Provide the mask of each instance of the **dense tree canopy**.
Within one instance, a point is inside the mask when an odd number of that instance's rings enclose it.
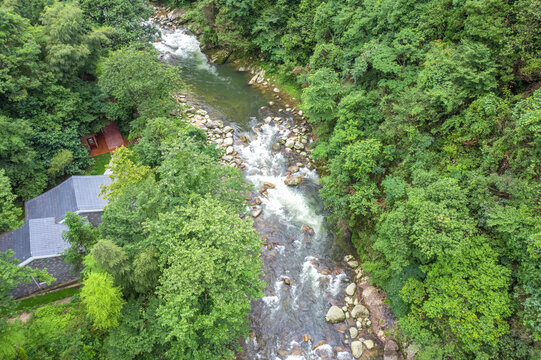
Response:
[[[302,109],[314,127],[316,138],[312,151],[322,175],[321,196],[339,233],[352,239],[373,282],[384,289],[401,327],[401,340],[418,343],[420,359],[530,359],[540,355],[534,341],[541,342],[541,96],[541,14],[539,0],[450,1],[446,0],[260,0],[169,0],[167,4],[190,7],[185,18],[207,47],[222,47],[262,62],[269,74],[302,91]],[[92,163],[79,138],[103,128],[106,118],[118,121],[124,135],[139,137],[137,144],[114,154],[111,168],[115,182],[103,192],[109,200],[98,234],[79,218],[68,215],[66,239],[75,245],[66,257],[76,264],[86,266],[82,300],[75,296],[72,304],[40,307],[26,325],[4,321],[15,309],[9,293],[20,280],[53,280],[43,272],[15,265],[10,252],[1,254],[0,358],[231,359],[238,346],[238,339],[246,335],[249,301],[261,295],[259,242],[248,221],[240,219],[247,188],[238,169],[217,165],[219,150],[206,144],[206,136],[180,119],[172,95],[180,86],[179,74],[161,62],[148,43],[156,32],[140,19],[150,16],[151,8],[144,0],[0,0],[0,231],[18,226],[22,215],[17,206],[70,175],[84,172]]]

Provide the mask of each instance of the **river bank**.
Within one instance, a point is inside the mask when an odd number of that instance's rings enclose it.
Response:
[[[252,76],[245,77],[247,85],[257,88],[265,98],[265,105],[259,107],[246,126],[225,122],[212,116],[212,112],[197,107],[197,96],[182,93],[177,99],[190,122],[197,127],[206,131],[209,141],[225,151],[222,163],[240,168],[256,190],[247,201],[249,211],[262,238],[262,257],[264,261],[267,287],[264,298],[254,304],[251,317],[253,331],[240,358],[284,359],[327,358],[399,359],[398,346],[394,339],[394,317],[385,302],[383,293],[369,283],[369,277],[363,272],[361,264],[350,254],[355,253],[351,244],[337,244],[334,237],[326,228],[326,214],[317,195],[319,189],[318,176],[310,155],[310,145],[313,140],[310,126],[295,102],[284,94],[267,79],[263,70],[238,63],[236,70],[251,72]],[[161,9],[153,19],[168,33],[158,43],[157,47],[164,57],[175,56],[170,50],[178,51],[179,46],[169,34],[182,31],[182,20],[177,20],[178,16],[172,9]]]

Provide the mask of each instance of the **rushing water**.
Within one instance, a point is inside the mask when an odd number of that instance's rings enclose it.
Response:
[[[247,144],[236,143],[235,148],[246,165],[245,176],[259,190],[265,181],[274,184],[276,188],[268,189],[268,195],[261,197],[263,214],[256,219],[255,226],[260,233],[263,241],[271,245],[262,247],[266,287],[264,297],[254,302],[250,316],[253,336],[246,340],[241,359],[314,359],[327,358],[352,359],[351,355],[339,347],[343,345],[344,335],[325,321],[325,314],[333,300],[343,299],[343,289],[348,279],[341,267],[343,255],[352,251],[347,244],[338,242],[327,229],[325,213],[318,195],[319,183],[317,173],[302,166],[301,171],[306,180],[298,187],[289,187],[284,184],[288,167],[299,161],[289,155],[272,150],[272,144],[289,134],[289,130],[282,124],[272,122],[264,124],[263,119],[269,116],[292,120],[292,115],[265,106],[270,98],[259,90],[248,86],[249,75],[237,72],[233,67],[223,65],[217,66],[208,64],[207,57],[201,52],[197,38],[183,30],[163,31],[161,42],[154,45],[169,62],[182,68],[183,77],[190,87],[192,96],[207,108],[212,115],[235,124],[236,136],[245,136],[251,141]],[[311,236],[301,229],[306,224],[315,231]],[[314,349],[314,345],[323,340],[327,343]],[[305,342],[305,335],[309,335],[309,340]]]

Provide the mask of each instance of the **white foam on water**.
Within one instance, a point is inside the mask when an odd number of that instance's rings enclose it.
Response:
[[[333,354],[333,349],[331,345],[329,344],[325,344],[318,346],[314,351],[313,349],[312,354],[318,354],[316,355],[326,354],[324,355],[332,356]]]
[[[319,273],[313,263],[313,261],[317,258],[309,256],[310,257],[306,257],[302,270],[301,275],[301,279],[304,284],[308,284],[316,296],[320,296],[320,279],[326,277]]]
[[[317,214],[314,208],[308,201],[305,195],[294,187],[288,186],[284,183],[285,179],[285,159],[283,155],[272,151],[272,144],[288,134],[290,130],[280,130],[279,126],[274,124],[265,124],[259,127],[255,138],[246,146],[237,146],[236,148],[246,165],[247,179],[254,184],[257,188],[262,186],[265,181],[271,183],[276,187],[267,191],[268,197],[261,197],[265,207],[264,215],[269,213],[282,218],[283,222],[292,226],[305,223],[318,232],[323,228],[324,217]],[[317,173],[313,171],[303,170],[307,178],[317,182]],[[276,169],[282,169],[278,174],[274,173]],[[304,244],[298,243],[297,248]]]
[[[265,305],[273,310],[275,310],[277,309],[279,304],[279,300],[280,300],[278,296],[265,296],[260,299],[265,303]]]
[[[347,277],[347,275],[343,273],[334,276],[332,275],[328,275],[329,281],[328,287],[327,290],[333,297],[337,296],[339,292],[340,292],[342,287],[341,285],[342,281]]]
[[[352,355],[353,354],[351,354],[347,352],[338,352],[337,355],[336,359],[339,360],[352,360],[354,359]]]
[[[173,56],[180,59],[189,60],[196,64],[197,68],[209,71],[215,75],[217,75],[215,68],[210,64],[209,64],[207,56],[201,51],[200,43],[195,36],[184,29],[178,29],[171,31],[165,30],[158,28],[161,34],[161,38],[159,42],[154,42],[153,46],[166,58]]]

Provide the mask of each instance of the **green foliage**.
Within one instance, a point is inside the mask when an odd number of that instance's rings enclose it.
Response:
[[[22,210],[14,205],[15,196],[12,192],[12,189],[10,183],[9,178],[5,176],[5,172],[4,169],[0,169],[0,233],[2,233],[9,230],[13,230],[21,226],[22,224],[21,220]]]
[[[162,358],[164,352],[163,341],[167,333],[160,327],[156,313],[156,309],[159,304],[158,299],[151,299],[147,304],[141,299],[136,300],[131,297],[123,307],[119,325],[115,328],[110,330],[108,335],[104,341],[105,354],[107,358],[112,359],[127,360],[136,358],[141,359],[149,359]]]
[[[4,358],[8,359],[15,358],[17,351],[16,346],[23,341],[24,337],[18,324],[12,324],[8,322],[7,318],[13,315],[16,307],[14,300],[9,294],[21,283],[28,283],[35,280],[40,281],[44,281],[49,284],[55,279],[48,274],[46,269],[42,270],[34,269],[27,266],[18,266],[19,261],[12,259],[14,252],[10,250],[4,252],[0,252],[0,272],[2,275],[2,281],[0,281],[0,355]]]
[[[168,353],[170,357],[181,359],[234,359],[234,350],[238,350],[238,338],[248,336],[248,316],[251,301],[261,296],[262,284],[259,278],[261,271],[261,262],[259,258],[259,239],[252,227],[252,223],[229,215],[228,209],[215,200],[208,197],[195,204],[163,216],[149,227],[151,243],[161,244],[169,266],[163,273],[158,292],[165,302],[158,309],[159,321],[168,331],[167,339],[174,344]]]
[[[416,186],[407,190],[407,199],[397,202],[393,210],[383,216],[377,230],[378,237],[373,246],[384,253],[394,271],[400,271],[406,266],[414,264],[427,264],[439,256],[445,254],[453,256],[454,251],[463,239],[475,234],[475,225],[471,220],[466,207],[467,198],[456,180],[448,178],[440,178],[434,182],[420,180]]]
[[[84,311],[77,299],[71,303],[61,304],[52,304],[41,307],[34,312],[29,321],[24,327],[24,334],[25,340],[20,347],[27,355],[29,359],[43,359],[47,360],[76,358],[79,359],[89,359],[100,357],[101,347],[99,335],[93,332],[90,323],[86,321]]]
[[[119,47],[125,45],[135,42],[147,43],[152,40],[156,31],[150,24],[143,24],[140,20],[141,18],[146,19],[153,14],[153,9],[145,0],[80,0],[79,5],[85,16],[98,26],[106,26],[114,28],[115,32],[111,34],[111,39],[115,47]]]
[[[63,149],[56,153],[53,157],[47,170],[48,175],[51,177],[62,176],[65,171],[67,166],[69,166],[73,161],[73,152],[67,149]]]
[[[65,214],[64,223],[68,228],[68,231],[64,231],[62,235],[63,239],[71,245],[70,248],[66,249],[63,255],[64,261],[73,265],[74,265],[74,271],[78,271],[81,270],[84,256],[88,253],[89,249],[96,243],[98,235],[98,231],[92,224],[88,222],[86,218],[80,216],[74,213],[69,212]]]
[[[85,20],[83,12],[75,3],[56,2],[52,6],[47,7],[41,18],[46,63],[49,70],[53,72],[59,79],[68,79],[85,73],[94,74],[96,63],[109,40],[107,35],[113,31],[105,28],[97,29],[91,29]]]
[[[7,9],[11,9],[18,14],[25,18],[29,20],[32,25],[38,23],[40,17],[46,6],[50,6],[55,0],[3,0],[2,4],[2,8]]]
[[[323,129],[331,128],[333,124],[330,124],[334,118],[333,114],[336,108],[336,101],[340,93],[340,85],[338,81],[338,75],[330,69],[323,67],[309,77],[310,86],[304,91],[302,97],[303,105],[303,109],[312,122],[321,125]]]
[[[412,310],[401,324],[404,331],[411,334],[424,334],[427,328],[444,344],[443,351],[444,356],[455,355],[459,348],[461,353],[479,356],[492,348],[496,348],[500,337],[508,331],[508,325],[505,319],[511,314],[510,297],[508,293],[510,271],[497,263],[497,256],[483,237],[473,237],[462,241],[455,256],[441,257],[431,266],[424,283],[411,279],[406,283],[402,291],[402,298],[412,306]],[[436,339],[426,339],[430,341],[422,345],[430,345]]]
[[[116,120],[123,131],[131,131],[133,135],[138,135],[144,128],[147,121],[152,118],[168,116],[175,106],[175,101],[170,95],[179,88],[180,82],[178,74],[172,69],[159,62],[156,52],[149,50],[138,50],[134,48],[123,48],[112,53],[100,64],[99,79],[99,85],[102,91],[113,100],[107,103],[106,112],[109,119]]]
[[[16,14],[2,7],[0,9],[0,48],[2,48],[0,55],[0,101],[17,101],[26,97],[29,88],[36,87],[39,83],[36,74],[38,70],[37,61],[40,52],[39,46],[35,40],[33,32],[29,26],[28,21]]]
[[[83,286],[81,293],[82,304],[84,305],[87,315],[92,321],[95,328],[101,330],[112,328],[118,325],[118,321],[124,302],[121,296],[120,288],[114,286],[112,276],[105,272],[103,273],[90,273],[83,281]]]

